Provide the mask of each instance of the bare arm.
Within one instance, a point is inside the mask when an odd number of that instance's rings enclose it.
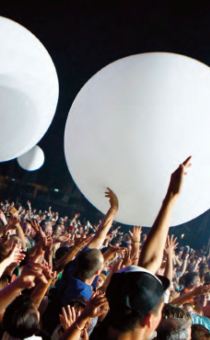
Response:
[[[139,265],[148,269],[155,274],[160,267],[162,261],[164,249],[169,229],[170,221],[172,210],[180,194],[183,182],[185,171],[190,165],[191,157],[188,157],[177,169],[171,176],[171,178],[167,193],[163,201],[161,208],[155,221],[144,245],[141,253],[140,258]]]
[[[0,264],[0,277],[2,276],[7,267],[8,267],[12,264],[16,265],[14,266],[16,267],[25,257],[25,256],[22,252],[21,248],[17,245],[15,245],[9,256],[4,259]]]
[[[166,277],[172,282],[173,277],[174,273],[173,266],[173,262],[174,252],[177,245],[176,241],[178,240],[172,236],[173,237],[169,237],[168,235],[167,241],[166,248],[165,250],[167,258],[165,271],[164,276]]]
[[[102,223],[102,224],[97,231],[94,238],[93,239],[88,246],[90,248],[100,249],[103,244],[110,229],[112,225],[114,219],[118,211],[118,205],[119,207],[118,200],[118,199],[114,192],[108,188],[105,194],[105,196],[109,198],[110,206],[110,207]]]
[[[54,279],[56,278],[56,273],[53,273],[50,267],[48,266],[44,266],[43,269],[44,280],[40,281],[36,286],[32,292],[31,297],[32,300],[34,304],[37,308],[39,308],[41,303],[47,292]]]
[[[32,264],[34,265],[30,267],[28,266],[24,267],[24,268],[20,276],[13,282],[1,290],[0,291],[0,318],[3,316],[4,312],[7,307],[15,298],[21,294],[22,290],[27,289],[29,289],[35,286],[35,281],[36,277],[38,277],[42,275],[42,270],[40,266]]]
[[[171,304],[180,305],[181,305],[188,302],[193,298],[199,295],[202,295],[210,291],[210,285],[204,285],[206,286],[201,286],[197,287],[188,293],[181,295],[177,298],[176,298],[170,302]]]
[[[17,234],[20,239],[21,239],[22,243],[22,245],[23,249],[24,249],[28,248],[26,246],[26,240],[25,235],[22,228],[21,224],[18,222],[16,225]]]
[[[141,233],[141,227],[137,226],[134,226],[132,230],[132,232],[130,232],[132,244],[131,254],[131,258],[132,262],[134,265],[138,265],[140,252]]]
[[[70,248],[70,249],[67,254],[66,254],[60,259],[56,262],[56,270],[61,270],[67,264],[72,261],[83,248],[89,243],[92,238],[92,236],[90,236],[85,239],[84,239],[78,244]]]
[[[187,253],[185,257],[184,261],[181,267],[181,271],[179,275],[179,278],[184,274],[187,268],[188,261],[189,257],[189,253]]]
[[[66,331],[60,340],[80,340],[80,338],[85,328],[87,322],[90,318],[99,317],[104,314],[105,311],[107,311],[107,302],[106,298],[103,293],[96,293],[96,297],[94,295],[87,305],[81,315],[77,318],[76,314],[74,309],[69,306],[66,307],[68,308],[62,308],[62,314],[60,318],[60,321],[64,321],[62,323],[68,324],[69,319],[71,324],[66,330]],[[62,325],[64,329],[65,329],[65,325]]]

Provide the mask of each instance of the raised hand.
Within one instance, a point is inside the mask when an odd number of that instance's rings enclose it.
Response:
[[[8,261],[8,265],[15,263],[18,264],[25,258],[25,255],[22,251],[22,247],[20,245],[16,244],[10,254],[7,259]]]
[[[48,282],[42,272],[43,271],[43,267],[40,264],[36,263],[28,263],[23,269],[21,274],[17,279],[19,287],[22,289],[29,289],[35,287],[35,280],[38,279],[42,281],[43,283],[47,284]]]
[[[59,314],[60,323],[62,327],[65,331],[69,328],[75,323],[78,316],[74,307],[71,307],[70,305],[66,305],[68,306],[62,307],[62,311],[60,315]]]
[[[1,209],[0,212],[0,220],[4,223],[2,224],[7,225],[7,220],[5,215],[3,211]]]
[[[168,189],[167,194],[168,195],[171,197],[177,197],[180,193],[182,188],[183,180],[184,176],[187,174],[187,170],[191,165],[191,156],[190,156],[181,164],[180,164],[178,168],[172,173]]]
[[[19,213],[17,209],[13,206],[9,211],[10,215],[16,218],[19,218]]]
[[[173,255],[175,250],[176,249],[178,244],[177,239],[173,234],[171,237],[169,235],[167,238],[165,250],[165,253],[168,255]]]
[[[118,258],[116,262],[114,264],[112,268],[112,272],[114,273],[120,271],[118,270],[122,269],[123,263],[123,259],[122,258]]]
[[[42,266],[42,270],[43,274],[48,281],[51,280],[55,280],[57,276],[57,272],[53,271],[55,272],[52,271],[52,267],[48,264],[46,260],[44,260]]]
[[[105,197],[109,198],[109,200],[111,208],[116,209],[114,210],[118,210],[119,206],[118,198],[117,197],[115,193],[109,188],[108,187],[105,193]]]
[[[104,292],[99,291],[94,294],[89,302],[85,308],[84,313],[86,315],[91,318],[98,317],[108,312],[109,307],[108,302],[105,296]]]
[[[132,261],[133,263],[131,256],[131,250],[129,249],[127,249],[125,255],[123,262],[123,266],[126,267],[132,265]]]
[[[132,231],[133,232],[129,231],[129,232],[132,242],[139,242],[140,244],[141,231],[142,233],[142,227],[138,226],[133,226]]]

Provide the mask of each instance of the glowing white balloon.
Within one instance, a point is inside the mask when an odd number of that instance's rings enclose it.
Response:
[[[37,170],[43,166],[45,158],[43,150],[38,146],[36,145],[30,150],[26,153],[18,158],[17,161],[20,167],[28,171],[33,171]]]
[[[22,26],[15,22],[0,16],[0,109],[0,161],[6,161],[15,158],[31,149],[43,136],[47,130],[53,118],[56,108],[58,97],[58,81],[56,71],[53,62],[46,49],[34,35]]]
[[[103,191],[107,185],[119,195],[120,207],[118,221],[133,224],[151,225],[159,209],[167,188],[170,174],[177,166],[182,161],[189,155],[193,155],[193,166],[186,179],[182,194],[173,215],[172,225],[180,224],[198,216],[210,207],[210,69],[205,65],[188,57],[167,53],[146,53],[121,59],[105,67],[90,79],[81,90],[77,96],[72,106],[67,120],[65,132],[65,154],[68,167],[78,187],[91,203],[104,213],[108,206],[103,196]]]

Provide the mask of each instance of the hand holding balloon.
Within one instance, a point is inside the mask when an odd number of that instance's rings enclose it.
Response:
[[[191,160],[192,156],[189,156],[184,162],[180,164],[178,168],[172,173],[168,189],[167,194],[166,196],[172,198],[177,198],[181,191],[183,183],[184,176],[188,173],[186,171],[191,165]]]
[[[119,204],[118,199],[115,193],[109,188],[108,187],[105,193],[105,197],[109,198],[109,200],[111,208],[112,209],[117,211],[119,207]]]

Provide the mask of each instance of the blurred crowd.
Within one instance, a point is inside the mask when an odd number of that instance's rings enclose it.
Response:
[[[125,232],[118,226],[112,225],[120,207],[117,196],[111,189],[107,189],[105,196],[109,203],[109,209],[103,219],[96,225],[88,221],[81,223],[79,212],[73,216],[61,216],[50,207],[47,211],[35,210],[29,201],[25,204],[15,206],[14,202],[2,201],[0,206],[0,291],[1,339],[31,339],[76,340],[82,339],[103,340],[107,339],[132,340],[164,339],[171,340],[210,339],[210,253],[208,247],[196,251],[188,246],[180,247],[178,239],[169,234],[170,218],[184,184],[184,178],[191,162],[190,156],[171,175],[167,191],[153,225],[148,234],[143,234],[141,226],[135,226]]]

